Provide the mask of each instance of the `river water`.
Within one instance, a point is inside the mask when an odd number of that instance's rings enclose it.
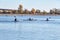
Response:
[[[27,15],[27,16],[25,15],[25,16],[16,16],[17,19],[19,22],[14,22],[14,16],[0,16],[0,40],[60,40],[60,16],[31,16],[31,15]],[[33,19],[36,19],[36,21],[24,21],[24,20],[27,20],[28,18],[33,18]],[[46,18],[49,18],[50,21],[45,21],[46,20]],[[50,18],[49,17],[50,17]]]

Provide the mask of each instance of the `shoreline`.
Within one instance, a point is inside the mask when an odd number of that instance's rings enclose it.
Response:
[[[18,16],[16,15],[20,16],[18,15],[25,16],[29,15],[34,16],[60,16],[60,15],[56,14],[47,14],[43,15],[42,13],[42,15],[38,14],[0,14],[0,16]]]

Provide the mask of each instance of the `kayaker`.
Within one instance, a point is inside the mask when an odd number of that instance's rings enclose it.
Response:
[[[14,21],[17,22],[17,20],[16,16],[13,17],[15,17]]]
[[[17,21],[16,17],[14,21],[17,22]]]
[[[49,21],[48,17],[46,20],[47,21]]]
[[[32,19],[30,18],[27,20],[32,21]]]

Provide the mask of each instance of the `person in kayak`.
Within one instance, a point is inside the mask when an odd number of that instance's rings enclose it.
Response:
[[[30,18],[27,20],[32,21],[32,19]]]
[[[14,21],[17,22],[17,21],[16,17]]]
[[[47,21],[49,21],[48,17],[46,20]]]
[[[15,17],[14,21],[17,22],[17,20],[16,16],[13,17]]]

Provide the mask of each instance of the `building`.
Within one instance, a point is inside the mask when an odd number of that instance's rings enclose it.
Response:
[[[60,9],[57,9],[55,8],[50,10],[50,14],[60,14]]]
[[[0,14],[12,14],[16,13],[16,10],[10,9],[0,9]]]

